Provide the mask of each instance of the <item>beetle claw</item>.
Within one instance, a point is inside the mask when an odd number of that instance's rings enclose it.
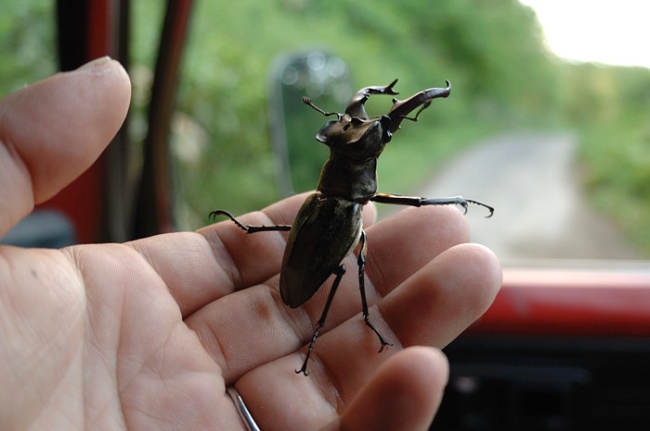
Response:
[[[225,210],[215,210],[211,212],[210,211],[209,217],[213,219],[217,216],[220,215],[224,215],[234,222],[237,226],[243,230],[248,233],[250,229],[249,230],[249,226],[247,226],[238,221],[234,215],[233,215],[229,212]]]
[[[489,211],[489,214],[484,218],[489,218],[493,216],[494,212],[494,208],[481,202],[476,201],[472,200],[467,200],[467,202],[484,207],[485,208]]]
[[[368,315],[364,315],[364,321],[366,325],[367,326],[376,334],[380,342],[380,348],[378,352],[382,352],[386,346],[392,346],[393,344],[385,340],[384,338],[379,332],[372,324],[369,320],[369,316]]]
[[[302,368],[294,370],[296,374],[300,374],[301,373],[305,376],[309,376],[309,372],[307,370],[307,361],[305,361],[301,367]]]

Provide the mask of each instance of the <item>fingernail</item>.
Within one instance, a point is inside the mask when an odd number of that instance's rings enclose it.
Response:
[[[111,57],[107,56],[105,56],[93,60],[83,65],[76,70],[83,70],[83,71],[103,68],[105,65],[112,61]]]

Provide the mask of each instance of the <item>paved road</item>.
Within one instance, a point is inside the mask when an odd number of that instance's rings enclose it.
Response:
[[[640,257],[634,249],[622,240],[621,235],[609,221],[592,210],[580,190],[575,160],[576,140],[571,134],[522,133],[502,135],[474,146],[449,163],[419,192],[422,196],[433,197],[459,195],[484,202],[496,208],[493,218],[485,219],[483,209],[471,206],[467,216],[472,226],[473,241],[484,244],[494,250],[504,263],[528,258],[596,259],[636,259]]]

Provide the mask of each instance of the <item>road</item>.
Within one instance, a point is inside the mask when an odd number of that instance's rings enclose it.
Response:
[[[504,263],[524,259],[640,259],[639,253],[624,241],[621,234],[609,220],[593,211],[580,189],[578,170],[575,159],[577,144],[575,137],[570,134],[544,134],[532,132],[522,132],[502,135],[475,145],[451,161],[419,191],[420,196],[434,197],[460,195],[483,202],[495,207],[495,215],[487,220],[481,207],[470,207],[467,216],[472,227],[473,241],[484,244],[494,250]]]

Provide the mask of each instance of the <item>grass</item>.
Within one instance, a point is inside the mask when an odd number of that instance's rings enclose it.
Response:
[[[589,196],[596,209],[610,216],[621,229],[628,240],[648,256],[650,256],[650,185],[650,126],[642,112],[637,115],[628,116],[621,121],[591,125],[584,129],[580,150],[580,155],[584,168],[584,181]]]

